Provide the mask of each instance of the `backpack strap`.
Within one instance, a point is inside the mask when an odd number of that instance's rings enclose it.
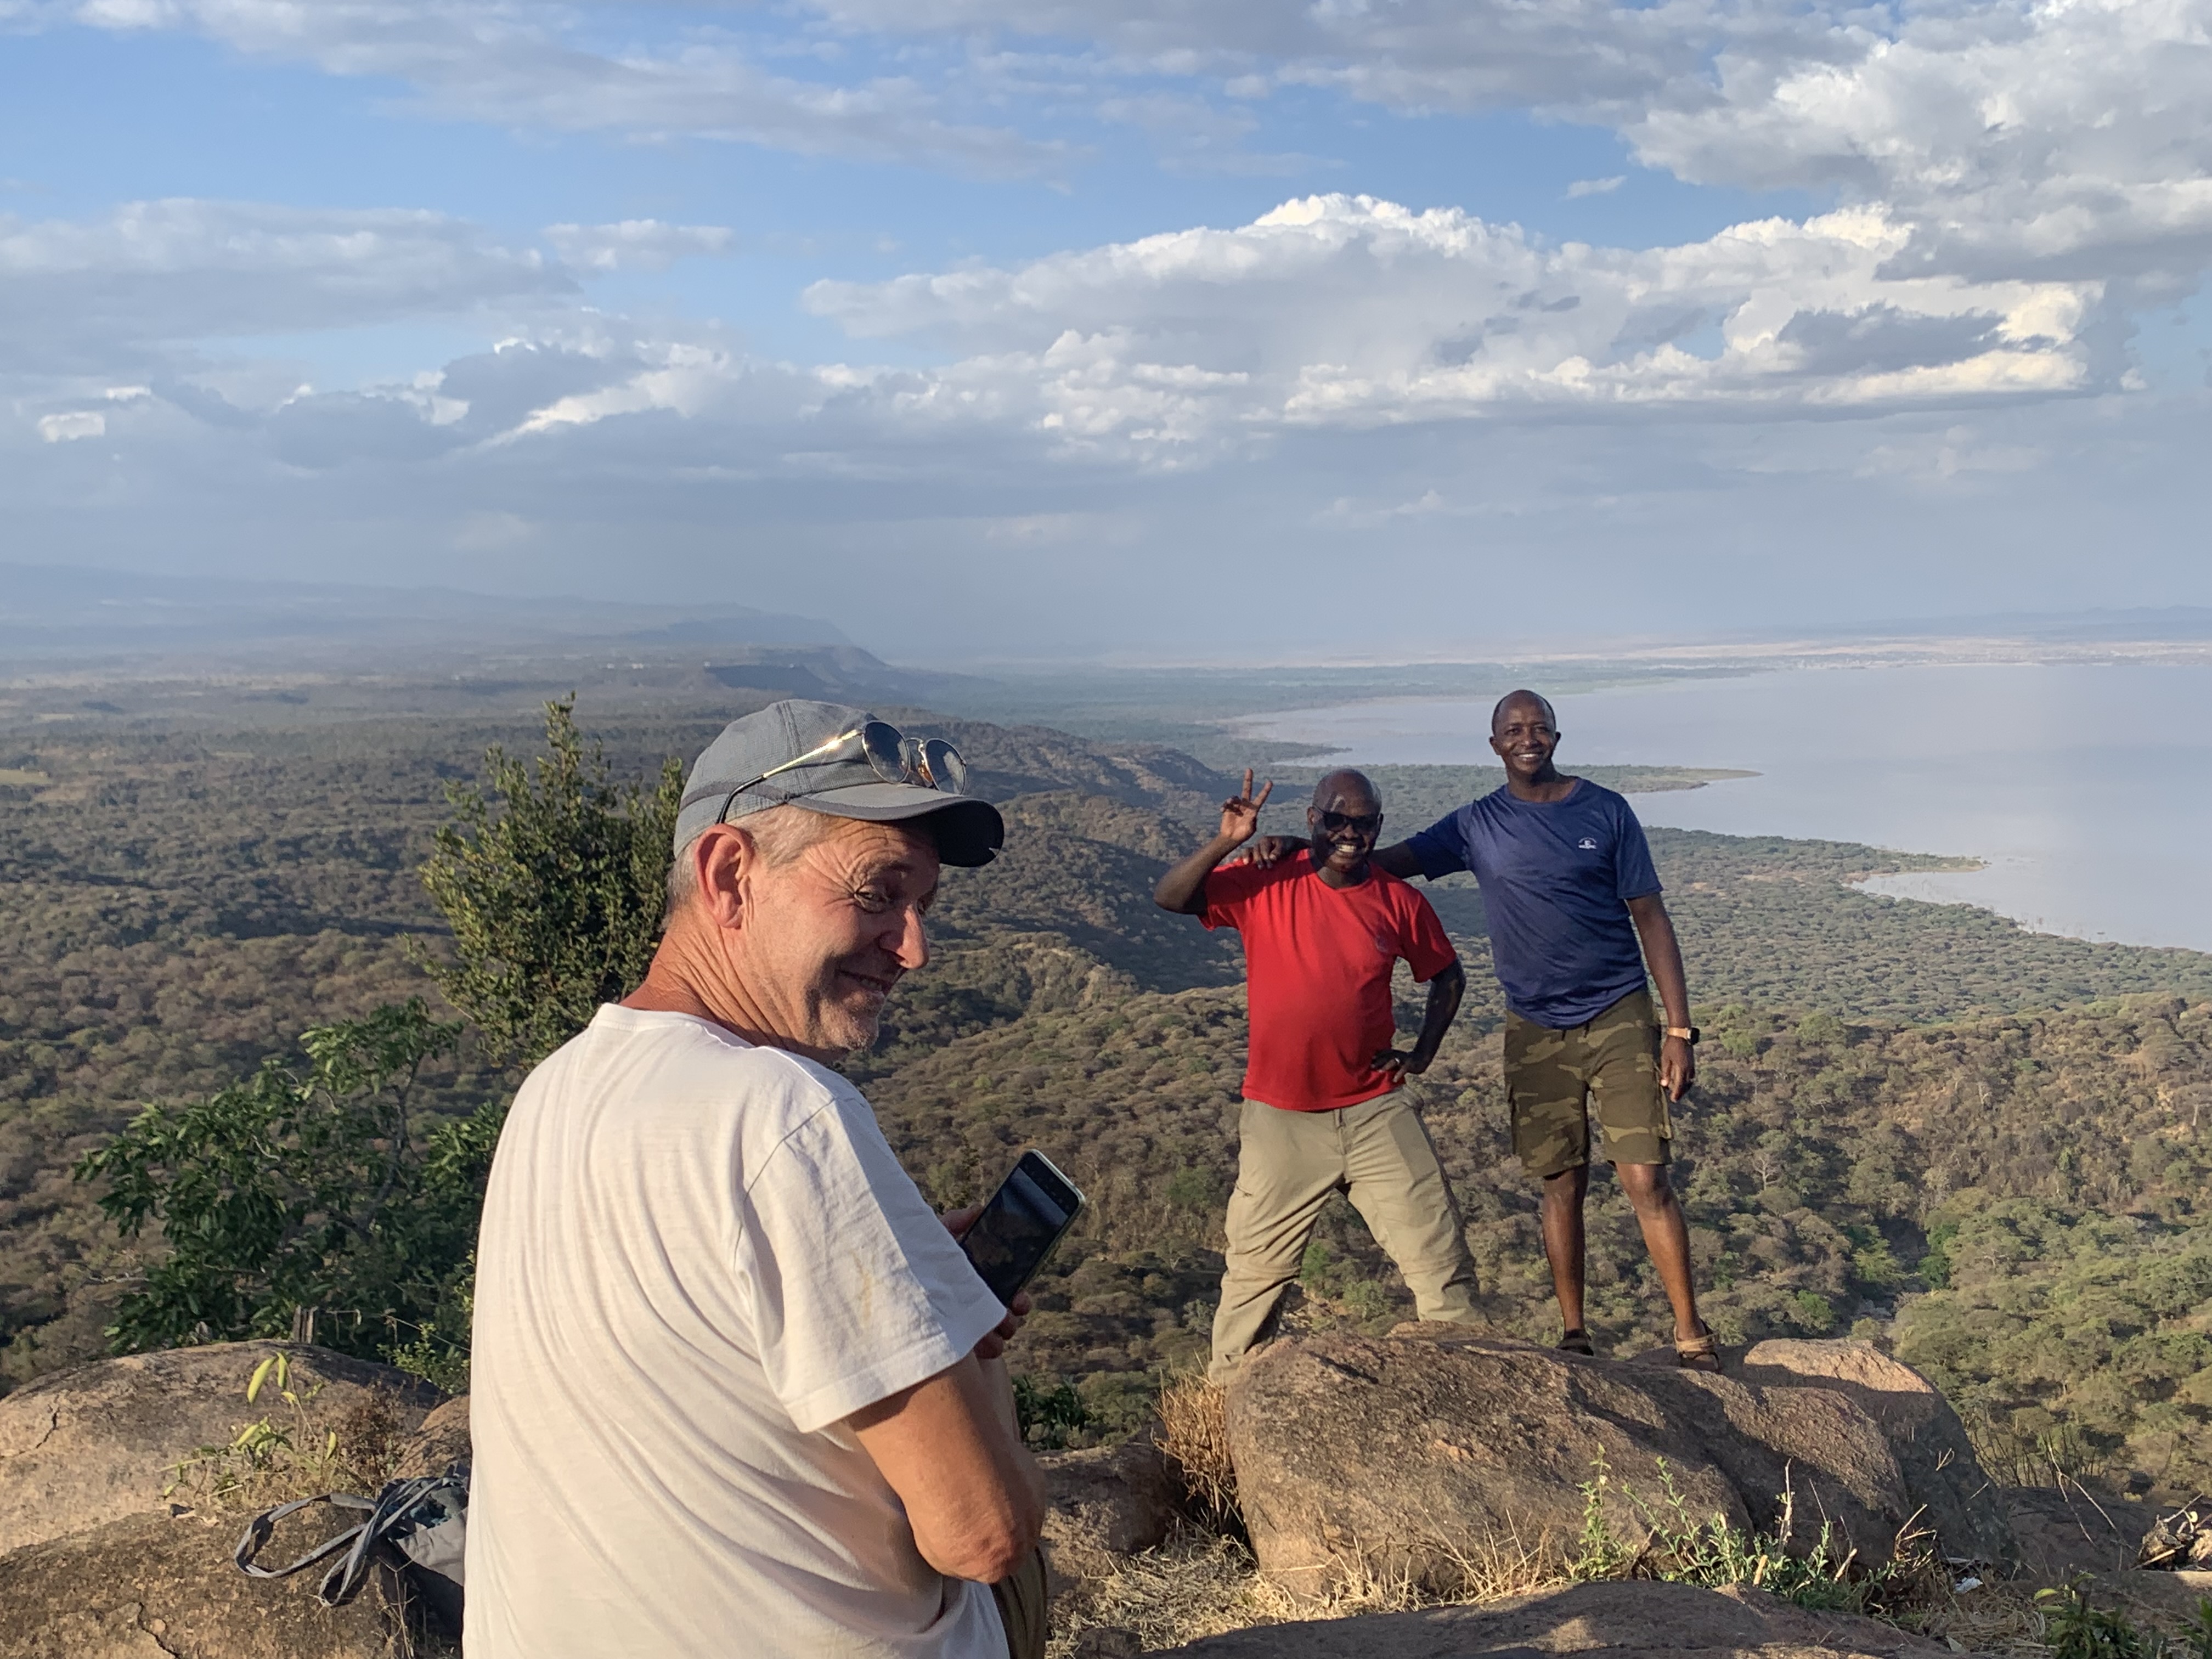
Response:
[[[260,1565],[255,1559],[271,1537],[276,1522],[312,1504],[326,1502],[337,1508],[373,1513],[377,1506],[374,1501],[352,1494],[334,1492],[292,1500],[255,1515],[233,1554],[235,1565],[249,1576],[264,1579],[278,1579],[295,1574],[349,1546],[362,1531],[366,1522],[342,1531],[288,1565],[275,1570]]]
[[[318,1590],[319,1598],[328,1607],[345,1606],[358,1593],[377,1557],[378,1549],[393,1532],[405,1528],[418,1507],[436,1489],[450,1485],[447,1476],[420,1476],[388,1484],[374,1504],[361,1503],[371,1511],[368,1520],[324,1548],[315,1559],[331,1552],[332,1547],[350,1540],[351,1549],[327,1571]]]

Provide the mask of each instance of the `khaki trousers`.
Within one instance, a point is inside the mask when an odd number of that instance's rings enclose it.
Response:
[[[1456,1207],[1421,1119],[1402,1090],[1354,1106],[1328,1111],[1297,1113],[1247,1099],[1241,1109],[1239,1175],[1228,1206],[1226,1265],[1212,1335],[1212,1380],[1226,1383],[1246,1353],[1272,1338],[1284,1296],[1297,1275],[1321,1209],[1330,1194],[1343,1190],[1414,1293],[1419,1319],[1459,1323],[1480,1323],[1472,1304],[1476,1279]]]

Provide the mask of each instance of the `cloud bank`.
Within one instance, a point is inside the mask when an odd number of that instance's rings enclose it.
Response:
[[[748,580],[800,584],[826,551],[884,568],[898,550],[931,553],[944,620],[1029,605],[1066,635],[1158,614],[1140,586],[1176,575],[1254,602],[1221,562],[1246,536],[1316,572],[1363,536],[1445,586],[1539,547],[1630,572],[1650,546],[1694,557],[1740,607],[1778,601],[1753,565],[1776,545],[1896,545],[1900,581],[1934,568],[1901,550],[1942,546],[1960,583],[1977,557],[2057,593],[2084,579],[2066,538],[2120,538],[2145,572],[2180,568],[2208,403],[2197,386],[2149,389],[2144,319],[2200,289],[2212,259],[2212,0],[1965,0],[1869,9],[1766,0],[1316,3],[823,0],[787,15],[705,1],[682,9],[398,0],[88,0],[14,8],[12,27],[195,34],[246,55],[397,84],[409,110],[523,129],[716,140],[987,177],[1076,177],[1099,132],[1141,130],[1179,169],[1264,174],[1301,161],[1247,149],[1273,100],[1322,96],[1401,117],[1514,108],[1614,133],[1637,163],[1692,185],[1812,191],[1826,206],[1656,247],[1562,240],[1457,209],[1298,191],[1250,217],[871,280],[817,279],[797,300],[844,341],[807,362],[762,356],[730,325],[665,313],[637,321],[593,302],[593,283],[739,252],[735,228],[647,216],[501,232],[450,214],[184,198],[0,225],[0,477],[39,533],[128,550],[153,532],[180,546],[296,547],[311,525],[333,546],[390,547],[535,584],[598,580],[613,549],[629,572],[723,558]],[[270,336],[463,323],[484,343],[385,382],[319,386],[264,343]],[[1633,194],[1624,173],[1568,184],[1565,198],[1607,208]],[[801,585],[731,596],[803,611],[820,599]]]

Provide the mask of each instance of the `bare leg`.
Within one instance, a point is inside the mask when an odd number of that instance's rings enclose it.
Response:
[[[1540,1200],[1540,1219],[1545,1248],[1565,1328],[1569,1331],[1583,1329],[1584,1255],[1583,1206],[1589,1175],[1586,1164],[1545,1178]]]
[[[1621,1164],[1615,1166],[1616,1175],[1636,1211],[1646,1246],[1672,1307],[1678,1341],[1705,1334],[1705,1328],[1698,1314],[1692,1282],[1691,1255],[1686,1220],[1662,1164]]]

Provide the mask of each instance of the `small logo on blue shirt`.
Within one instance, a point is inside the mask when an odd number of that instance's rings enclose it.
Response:
[[[1577,849],[1589,851],[1598,850],[1598,844],[1594,838],[1584,836],[1577,843]]]

